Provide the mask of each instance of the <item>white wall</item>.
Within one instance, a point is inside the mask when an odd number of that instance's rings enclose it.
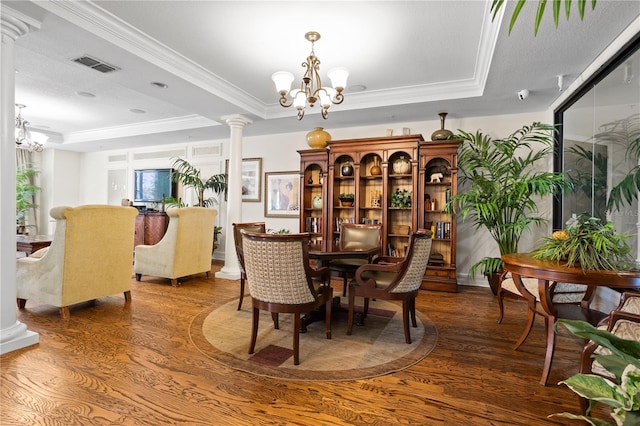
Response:
[[[107,203],[109,190],[108,169],[126,169],[129,177],[129,195],[132,199],[133,170],[137,168],[150,168],[171,167],[171,156],[179,156],[202,168],[203,176],[224,172],[224,162],[229,153],[229,139],[152,147],[141,149],[79,154],[59,151],[52,156],[53,163],[46,165],[54,170],[52,197],[46,197],[48,208],[62,204],[74,205],[94,203]],[[243,138],[243,158],[262,158],[262,177],[261,202],[243,202],[242,207],[242,221],[265,221],[268,228],[277,229],[286,228],[293,232],[298,231],[298,218],[264,218],[264,172],[299,171],[299,157],[297,150],[308,149],[304,132],[264,136],[248,137]],[[470,132],[480,129],[494,137],[505,137],[521,127],[536,121],[552,123],[552,111],[501,116],[478,117],[461,119],[449,116],[444,124],[446,128],[455,132],[460,129]],[[477,231],[468,223],[458,222],[458,276],[460,284],[486,285],[486,280],[477,277],[473,283],[467,279],[470,266],[485,256],[499,256],[497,246],[484,230]],[[379,126],[338,129],[325,128],[332,136],[333,140],[380,136],[385,136],[388,128],[394,129],[394,134],[400,134],[403,127],[409,127],[412,134],[422,134],[426,141],[430,139],[431,133],[440,128],[439,116],[432,120],[408,123],[383,124]],[[526,251],[532,250],[537,240],[551,231],[550,221],[546,226],[524,235],[520,249]],[[219,154],[199,156],[193,154],[195,147],[218,147],[222,148]],[[221,196],[217,222],[226,228],[226,203]],[[551,199],[539,202],[540,211],[547,217],[551,219]],[[224,259],[224,237],[215,253],[215,258]],[[154,152],[157,158],[138,159]],[[48,184],[44,191],[51,191]],[[548,167],[552,169],[551,158]],[[330,119],[325,123],[330,126]]]

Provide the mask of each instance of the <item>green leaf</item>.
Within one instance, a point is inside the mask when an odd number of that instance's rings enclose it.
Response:
[[[626,395],[620,391],[618,386],[606,379],[600,376],[585,374],[576,374],[563,381],[558,384],[565,384],[573,391],[580,396],[588,399],[602,403],[614,408],[623,408],[630,409],[630,404]]]
[[[527,0],[518,0],[518,2],[515,7],[511,20],[509,28],[509,33],[510,35],[520,12],[526,1]]]
[[[548,0],[539,0],[536,14],[534,31],[534,35],[538,36],[537,35],[539,28],[544,12],[546,5],[546,1]]]
[[[554,0],[553,8],[554,16],[554,20],[555,26],[557,29],[559,22],[559,18],[561,6],[561,0]]]

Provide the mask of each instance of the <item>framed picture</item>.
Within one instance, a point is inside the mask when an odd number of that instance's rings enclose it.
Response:
[[[262,167],[262,158],[248,158],[242,160],[242,202],[260,202],[261,198],[262,182],[261,183]],[[228,177],[229,160],[225,160],[225,173]],[[227,200],[227,196],[225,193],[225,201]]]
[[[277,172],[265,173],[265,197],[264,208],[266,217],[295,217],[299,216],[300,182],[300,174],[295,170],[290,172]]]

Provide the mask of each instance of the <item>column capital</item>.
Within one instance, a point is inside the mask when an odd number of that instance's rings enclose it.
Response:
[[[42,23],[9,7],[4,6],[0,9],[1,25],[1,34],[10,38],[15,41],[18,38],[25,35],[30,32],[39,29]]]
[[[230,115],[222,116],[221,119],[226,121],[225,122],[231,127],[243,127],[248,124],[252,124],[252,120],[247,117],[244,116],[239,114],[233,114],[235,115]]]

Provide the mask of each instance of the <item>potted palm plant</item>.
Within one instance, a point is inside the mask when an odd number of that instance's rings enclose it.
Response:
[[[501,255],[518,252],[518,245],[524,231],[530,230],[530,226],[543,223],[545,219],[537,210],[538,197],[552,195],[569,185],[562,174],[539,170],[546,167],[548,157],[553,152],[553,136],[556,129],[551,125],[535,122],[519,129],[504,139],[494,139],[479,130],[474,134],[459,130],[460,134],[454,137],[462,141],[459,150],[459,179],[462,190],[450,199],[445,206],[445,211],[458,214],[462,220],[472,219],[476,229],[485,228],[497,244]],[[469,271],[472,279],[478,270],[488,278],[491,289],[495,295],[499,284],[498,278],[502,270],[502,260],[498,257],[485,257],[473,265]]]
[[[38,170],[27,165],[27,166],[18,168],[16,175],[16,216],[17,234],[25,234],[27,229],[26,219],[29,211],[35,207],[35,203],[34,198],[37,193],[41,191],[41,188],[33,183],[35,177],[39,172]]]
[[[185,187],[191,187],[196,191],[197,197],[197,206],[202,207],[209,207],[215,205],[218,201],[213,197],[205,198],[205,191],[209,190],[218,195],[227,191],[227,179],[226,174],[215,174],[206,179],[201,177],[201,171],[182,158],[175,158],[172,165],[174,171],[171,178],[176,182],[180,183]],[[177,207],[184,207],[187,205],[180,199],[169,197],[164,200],[165,205]],[[218,243],[218,237],[222,231],[222,227],[214,226],[214,244],[213,249],[214,251]]]
[[[198,201],[197,206],[204,207],[208,207],[216,204],[216,199],[213,197],[205,198],[205,191],[210,190],[217,195],[227,191],[227,181],[226,174],[216,174],[206,179],[201,177],[201,171],[182,158],[175,158],[172,165],[174,172],[171,178],[176,182],[180,183],[185,187],[192,187],[196,192]]]

